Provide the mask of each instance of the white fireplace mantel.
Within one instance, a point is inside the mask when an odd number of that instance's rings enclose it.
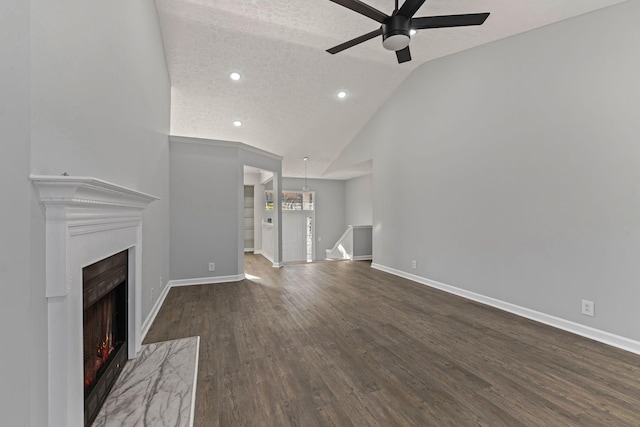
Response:
[[[92,177],[59,176],[33,175],[29,177],[39,188],[41,200],[48,205],[68,205],[79,206],[96,204],[101,205],[110,205],[116,207],[125,207],[143,209],[151,202],[160,198],[148,194]]]
[[[45,205],[46,229],[46,249],[45,260],[48,319],[48,426],[84,426],[84,402],[82,336],[82,268],[127,249],[129,260],[129,301],[128,358],[134,358],[141,346],[141,291],[142,211],[157,197],[91,177],[30,175],[31,180],[38,189],[41,202]]]

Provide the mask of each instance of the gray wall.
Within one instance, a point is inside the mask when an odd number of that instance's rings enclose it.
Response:
[[[200,144],[178,143],[172,141],[170,150],[171,212],[171,280],[235,275],[239,274],[237,268],[238,232],[240,217],[237,207],[239,196],[235,177],[238,166],[237,149],[228,147],[209,146]],[[207,271],[209,262],[214,262],[216,266],[214,272]]]
[[[640,152],[638,118],[640,114],[640,48],[640,1],[631,1],[427,63],[413,73],[356,137],[353,144],[372,147],[373,161],[374,262],[631,339],[640,340],[640,311],[636,308],[640,295],[638,260],[640,251]],[[581,299],[595,301],[595,318],[580,315]],[[417,270],[411,270],[411,260],[417,260]],[[362,160],[354,155],[353,164]]]
[[[315,229],[316,235],[316,259],[324,259],[326,249],[331,249],[346,229],[345,216],[345,181],[337,180],[307,179],[311,191],[315,191],[315,217],[316,225]],[[289,190],[301,190],[304,184],[304,179],[294,178],[283,178],[282,183],[284,191]]]
[[[244,165],[254,166],[281,173],[281,161],[245,150],[243,144],[172,136],[170,145],[171,231],[171,280],[181,280],[238,275],[244,272],[244,231],[241,223],[244,209],[243,187],[244,183]],[[208,266],[210,262],[215,262],[215,271],[209,273]]]
[[[3,196],[8,202],[2,210],[0,261],[4,295],[0,304],[2,337],[24,352],[2,352],[0,386],[0,412],[5,425],[46,425],[47,403],[47,351],[47,317],[44,281],[44,212],[28,179],[29,173],[58,175],[62,173],[93,176],[162,197],[162,201],[154,203],[145,214],[143,236],[143,320],[151,310],[150,288],[155,287],[157,297],[168,276],[168,139],[170,104],[170,86],[154,1],[130,2],[124,0],[96,3],[73,0],[62,3],[42,0],[10,0],[0,5],[0,47],[3,60],[0,66],[0,122],[3,133],[1,179]]]
[[[353,229],[353,254],[354,258],[364,256],[372,256],[372,226],[367,226],[365,227],[357,227]]]
[[[31,169],[33,173],[58,175],[66,171],[69,175],[93,176],[161,197],[143,213],[142,320],[146,318],[152,307],[151,288],[155,288],[154,299],[159,296],[169,277],[169,213],[168,140],[170,113],[170,84],[155,5],[153,1],[131,2],[123,0],[88,5],[80,0],[65,3],[65,8],[45,0],[32,0],[31,116],[32,136]]]
[[[0,354],[0,412],[3,424],[19,426],[24,425],[38,425],[43,419],[36,410],[31,414],[31,404],[42,402],[34,399],[33,387],[39,385],[34,379],[42,373],[42,363],[35,356],[36,338],[43,335],[34,330],[33,315],[41,320],[46,314],[38,314],[37,308],[30,305],[31,295],[39,284],[30,273],[30,218],[32,191],[28,178],[30,161],[29,102],[29,18],[30,2],[23,0],[9,0],[0,3],[0,92],[0,126],[2,132],[2,155],[0,159],[0,190],[3,199],[1,211],[0,232],[0,271],[2,295],[0,299],[0,335],[4,343]],[[11,346],[22,351],[8,351]],[[34,373],[31,369],[31,363],[36,363]]]
[[[373,180],[372,175],[368,174],[360,177],[355,178],[345,181],[345,220],[347,225],[373,225],[373,190],[372,186]]]

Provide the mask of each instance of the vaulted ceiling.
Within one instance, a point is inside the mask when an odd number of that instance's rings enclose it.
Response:
[[[171,134],[242,142],[283,156],[283,176],[303,176],[304,170],[303,157],[309,156],[308,173],[310,177],[347,178],[363,173],[363,168],[324,174],[332,162],[398,86],[415,68],[428,61],[617,3],[624,0],[433,0],[425,2],[415,16],[423,16],[491,12],[490,16],[482,26],[422,30],[413,36],[410,44],[413,61],[398,64],[394,53],[384,49],[378,37],[335,55],[327,54],[326,49],[376,29],[380,24],[328,0],[156,0],[161,25],[172,88]],[[388,15],[394,10],[394,0],[363,0]],[[228,78],[233,71],[242,75],[238,82]],[[342,100],[337,95],[339,91],[347,92]],[[243,125],[235,127],[233,121],[240,121]]]

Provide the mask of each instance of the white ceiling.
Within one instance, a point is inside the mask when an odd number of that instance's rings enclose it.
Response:
[[[325,170],[403,80],[417,67],[427,61],[624,1],[622,0],[428,0],[414,16],[491,12],[483,26],[424,30],[412,37],[411,45],[412,61],[399,65],[394,53],[383,48],[379,37],[332,56],[324,50],[378,28],[378,23],[328,0],[156,0],[172,86],[171,134],[176,135],[237,141],[283,156],[283,176],[301,176],[305,173],[302,157],[309,156],[308,177],[349,178],[366,172],[362,167],[323,176]],[[364,0],[370,5],[389,15],[393,9],[394,0]],[[234,71],[240,72],[243,78],[235,83],[228,75]],[[337,100],[336,93],[344,89],[349,95],[343,100]],[[242,127],[233,127],[234,120],[242,120]]]

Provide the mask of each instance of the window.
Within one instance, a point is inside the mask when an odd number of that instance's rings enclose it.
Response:
[[[273,197],[273,192],[271,191],[266,191],[265,194],[265,209],[268,210],[273,210],[274,206]]]
[[[302,204],[303,194],[299,192],[289,191],[283,191],[282,196],[282,210],[288,210],[286,211],[297,210],[302,210]]]
[[[312,192],[307,192],[303,193],[303,210],[314,210],[314,204],[313,199],[314,193]]]
[[[295,211],[306,210],[304,211],[314,210],[314,192],[287,191],[282,191],[282,210],[287,211]],[[265,191],[265,210],[273,210],[274,206],[273,191]]]

